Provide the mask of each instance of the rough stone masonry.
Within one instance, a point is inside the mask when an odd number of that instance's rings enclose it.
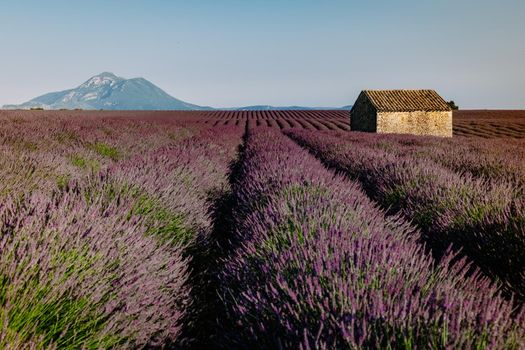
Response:
[[[433,90],[363,90],[351,110],[351,129],[355,131],[361,131],[383,133],[391,133],[438,136],[443,137],[452,137],[452,111],[448,104]]]

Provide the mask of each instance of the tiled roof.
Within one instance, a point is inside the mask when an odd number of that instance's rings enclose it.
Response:
[[[399,111],[403,112],[416,111],[450,111],[451,109],[442,97],[433,90],[365,90],[364,93],[379,112],[392,112]]]

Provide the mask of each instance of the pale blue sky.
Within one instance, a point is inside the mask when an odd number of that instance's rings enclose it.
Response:
[[[399,0],[359,0],[188,0],[184,1],[136,0],[44,1],[0,0],[0,104],[19,103],[44,93],[74,87],[96,74],[107,70],[127,78],[143,76],[174,96],[192,103],[220,107],[259,104],[325,106],[341,106],[353,103],[360,90],[367,88],[434,88],[447,99],[454,99],[463,108],[525,108],[525,0]]]

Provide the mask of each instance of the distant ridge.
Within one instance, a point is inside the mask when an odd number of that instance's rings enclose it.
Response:
[[[4,105],[4,109],[22,109],[41,108],[54,110],[58,109],[115,110],[211,110],[212,108],[195,105],[174,98],[155,85],[143,78],[125,79],[108,72],[104,72],[91,78],[76,88],[58,92],[49,93],[38,97],[19,105]]]
[[[196,105],[174,98],[152,83],[143,78],[126,79],[109,72],[104,72],[91,78],[75,88],[57,92],[48,93],[21,104],[3,105],[3,109],[29,109],[33,108],[51,110],[67,109],[104,110],[211,110],[215,108]],[[221,110],[257,111],[274,110],[350,110],[352,106],[336,107],[273,106],[269,105],[255,105],[242,107],[224,108],[217,108]]]
[[[315,107],[293,106],[282,106],[258,105],[253,105],[255,106],[250,106],[235,108],[227,108],[227,110],[251,111],[279,110],[350,110],[353,106],[333,107]]]

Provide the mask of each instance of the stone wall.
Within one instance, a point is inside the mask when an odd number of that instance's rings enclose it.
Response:
[[[381,112],[377,114],[377,127],[376,131],[379,133],[399,133],[419,135],[428,135],[446,137],[452,137],[452,112],[427,112],[419,111],[417,112]]]
[[[373,106],[363,94],[361,94],[355,103],[352,109],[351,114],[350,120],[351,130],[360,131],[372,132],[376,132],[377,128],[376,119],[376,110]]]

